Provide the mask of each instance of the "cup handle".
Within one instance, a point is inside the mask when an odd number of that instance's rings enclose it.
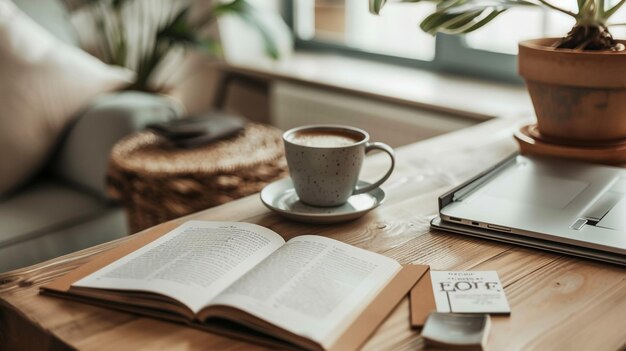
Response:
[[[377,188],[381,185],[389,178],[393,171],[395,166],[395,159],[394,152],[392,148],[386,144],[379,142],[372,143],[366,143],[365,154],[373,150],[380,150],[386,153],[390,156],[391,164],[389,169],[384,176],[374,183],[370,185],[360,188],[357,187],[353,192],[353,195],[365,193]]]

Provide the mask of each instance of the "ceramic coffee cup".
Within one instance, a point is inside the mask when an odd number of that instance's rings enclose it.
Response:
[[[299,200],[309,205],[327,207],[343,205],[348,200],[350,196],[367,192],[377,188],[388,179],[394,168],[395,160],[393,149],[384,143],[374,142],[369,142],[369,134],[363,130],[353,127],[337,125],[313,125],[291,129],[283,134],[283,138],[289,170]],[[373,150],[380,150],[387,153],[391,159],[391,164],[385,175],[373,184],[360,188],[356,187],[363,162],[366,153]]]

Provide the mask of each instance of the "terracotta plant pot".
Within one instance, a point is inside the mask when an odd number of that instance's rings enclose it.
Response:
[[[552,38],[545,38],[520,42],[519,47],[519,73],[525,80],[535,109],[539,131],[544,137],[565,144],[607,144],[623,142],[626,138],[626,52],[596,51],[575,51],[567,49],[555,49],[550,46],[558,39]]]

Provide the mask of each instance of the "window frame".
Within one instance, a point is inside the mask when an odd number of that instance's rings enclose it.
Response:
[[[344,45],[317,40],[307,40],[299,38],[295,30],[295,13],[297,0],[282,0],[282,15],[293,35],[295,49],[316,52],[334,53],[352,57],[445,73],[457,74],[477,78],[517,84],[523,84],[522,80],[517,73],[517,55],[506,54],[471,48],[466,42],[464,35],[455,35],[437,34],[435,38],[435,56],[432,61],[420,60],[364,51]]]

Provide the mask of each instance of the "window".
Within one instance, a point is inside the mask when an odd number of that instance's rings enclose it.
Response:
[[[519,81],[516,70],[517,43],[522,40],[549,36],[556,37],[565,35],[574,24],[574,20],[567,15],[537,7],[515,8],[506,12],[479,30],[464,36],[438,35],[434,37],[421,31],[418,23],[436,7],[432,2],[410,3],[391,3],[386,6],[381,16],[370,15],[367,0],[286,0],[287,8],[290,13],[297,46],[306,48],[334,50],[357,55],[363,55],[433,69],[465,73],[511,81]],[[568,10],[576,11],[576,0],[552,0]],[[613,35],[619,38],[626,38],[626,26],[610,28]],[[612,22],[626,22],[626,10],[614,17]],[[607,8],[619,0],[606,0]]]
[[[517,42],[528,39],[543,37],[562,37],[570,30],[575,23],[574,19],[564,14],[554,11],[549,11],[542,8],[530,7],[528,8],[515,8],[506,12],[478,31],[466,35],[466,41],[469,47],[503,53],[512,54],[517,54]],[[577,12],[576,0],[561,0],[553,2],[566,10]],[[624,38],[626,33],[625,27],[613,27],[609,29],[615,38]],[[611,23],[626,22],[626,13],[619,12],[611,19]],[[606,1],[608,7],[614,5],[617,1]]]
[[[417,25],[425,16],[425,7],[412,4],[395,4],[386,8],[385,16],[374,16],[369,13],[367,1],[363,0],[300,0],[295,3],[294,29],[296,36],[300,39],[342,45],[357,50],[400,57],[423,60],[432,60],[435,56],[435,38],[421,31]],[[425,4],[428,9],[434,9],[434,4]]]

